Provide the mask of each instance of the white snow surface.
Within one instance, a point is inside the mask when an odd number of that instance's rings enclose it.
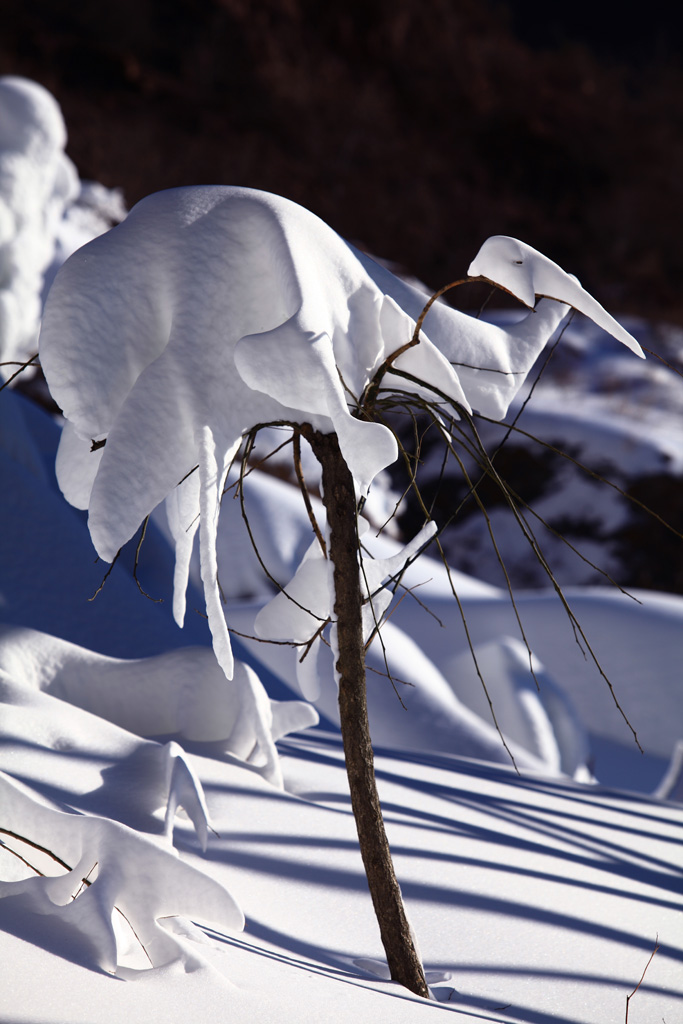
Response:
[[[657,938],[661,946],[631,1007],[641,1019],[675,1019],[683,990],[680,920],[681,812],[672,805],[541,777],[517,777],[512,770],[454,758],[386,752],[377,757],[379,784],[402,889],[432,983],[434,1002],[425,1003],[378,976],[382,955],[357,849],[339,739],[326,733],[290,742],[281,749],[288,792],[276,791],[257,775],[214,758],[192,757],[219,837],[211,836],[207,860],[190,834],[184,835],[179,859],[111,820],[32,807],[12,796],[12,824],[79,863],[77,874],[9,882],[0,905],[0,954],[13,969],[3,978],[0,1011],[6,1020],[82,1023],[140,1020],[230,1020],[235,1022],[412,1021],[443,1012],[463,1021],[528,1022],[558,1020],[622,1024],[626,996],[636,986]],[[117,864],[120,889],[111,885],[98,916],[117,906],[116,978],[100,967],[86,901]],[[113,741],[106,761],[95,753],[59,774],[66,787],[101,787],[102,770],[117,760]],[[32,760],[34,791],[52,787],[54,753],[35,750]],[[95,861],[103,860],[93,885],[68,902]],[[123,912],[148,948],[153,967],[121,917]],[[218,886],[238,902],[247,920],[243,933],[234,909]],[[20,874],[21,864],[3,850],[3,868]],[[148,878],[153,884],[132,907],[126,902]],[[60,884],[66,903],[48,905],[49,896]],[[199,928],[170,913],[189,915],[205,927]],[[37,854],[24,846],[28,861]]]
[[[328,727],[277,741],[283,789],[225,741],[238,708],[219,697],[226,682],[196,615],[179,631],[166,604],[151,604],[129,576],[133,552],[124,553],[96,601],[88,603],[105,570],[95,564],[86,524],[57,493],[48,468],[60,432],[45,414],[18,396],[2,392],[2,473],[15,500],[1,502],[0,617],[7,622],[0,645],[0,826],[52,852],[67,866],[4,833],[0,856],[0,956],[5,967],[0,994],[0,1019],[28,1024],[104,1024],[192,1019],[313,1024],[319,1020],[413,1022],[425,1014],[449,1013],[466,1022],[618,1024],[657,940],[661,944],[631,1005],[631,1019],[675,1020],[683,994],[683,946],[680,930],[683,815],[680,804],[680,676],[683,600],[671,596],[639,594],[643,605],[606,590],[580,589],[567,595],[608,672],[647,753],[639,754],[598,673],[588,667],[552,593],[519,594],[518,607],[536,658],[537,693],[508,598],[492,587],[453,573],[480,665],[521,775],[516,774],[485,711],[444,567],[421,555],[403,579],[433,615],[406,595],[383,630],[388,662],[408,710],[404,712],[387,679],[369,672],[369,692],[379,785],[399,878],[435,1000],[426,1004],[389,981],[358,852],[338,732],[334,732],[335,690],[327,649],[320,651],[321,694],[316,703]],[[312,529],[296,491],[281,520],[273,514],[289,484],[253,473],[247,495],[254,523],[265,533],[268,520],[285,581]],[[151,523],[138,570],[148,589],[170,595],[172,551]],[[242,641],[241,654],[272,687],[275,673],[299,687],[292,649]],[[229,618],[241,630],[270,597],[263,594],[255,604],[232,598]],[[400,546],[367,528],[363,539],[379,558],[392,558]],[[270,701],[296,729],[304,725],[296,700]],[[373,642],[368,666],[385,672],[384,658]],[[245,562],[245,584],[260,569]],[[585,780],[589,763],[602,785]],[[204,647],[185,649],[187,633]]]

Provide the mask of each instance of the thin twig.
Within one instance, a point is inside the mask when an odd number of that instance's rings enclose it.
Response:
[[[304,645],[298,644],[297,647],[303,646],[306,648],[298,659],[300,664],[306,659],[313,645],[318,638],[322,638],[322,634],[324,630],[331,621],[332,620],[328,617],[319,627],[313,635]]]
[[[642,349],[665,366],[668,369],[679,376],[683,377],[683,371],[668,361],[658,353],[641,343]]]
[[[500,443],[496,451],[492,456],[492,461],[505,443],[510,435],[511,429],[515,427],[534,393],[536,388],[549,364],[565,332],[570,325],[577,310],[572,309],[570,313],[567,317],[557,337],[550,347],[548,353],[527,394],[521,404],[513,420],[512,425]]]
[[[373,600],[373,596],[370,591],[364,564],[364,560],[361,553],[359,544],[359,559],[362,578],[368,596],[365,603],[368,603],[371,611],[374,624],[374,628],[364,645],[366,653],[374,638],[377,637],[382,651],[382,655],[386,671],[386,674],[399,701],[404,710],[408,710],[407,709],[398,691],[388,663],[388,658],[385,644],[380,629],[380,623],[376,615]],[[379,586],[378,592],[385,588]]]
[[[611,480],[586,465],[569,453],[517,426],[498,421],[477,413],[477,418],[485,422],[494,423],[501,426],[508,427],[516,433],[533,441],[547,450],[561,457],[574,465],[587,475],[599,482],[612,488],[628,501],[637,506],[647,514],[656,520],[679,539],[683,540],[683,532],[678,530],[657,513]]]
[[[477,676],[485,694],[493,723],[504,748],[507,753],[516,772],[520,774],[515,758],[511,751],[498,722],[492,700],[478,661],[463,605],[455,587],[447,560],[439,539],[436,539],[437,546],[448,577],[450,587],[458,608],[470,653]]]
[[[178,482],[179,483],[175,486],[178,487],[195,472],[199,469],[199,465],[197,464],[184,475]]]
[[[381,365],[366,388],[359,404],[360,409],[371,414],[383,379],[388,371],[396,372],[393,367],[396,360],[409,349],[416,346],[419,342],[419,335],[425,318],[435,301],[448,291],[472,280],[471,278],[464,278],[452,282],[442,287],[431,296],[423,308],[417,320],[411,339],[391,353]]]
[[[237,494],[239,498],[241,514],[253,549],[259,563],[265,575],[275,587],[277,591],[285,595],[289,600],[319,623],[323,621],[320,616],[299,602],[273,577],[264,562],[253,534],[246,510],[243,485],[248,458],[254,446],[256,434],[261,427],[255,427],[247,435],[245,447],[240,467],[239,484]]]
[[[658,941],[658,935],[656,935],[654,948],[649,958],[638,983],[632,992],[626,998],[625,1020],[624,1024],[628,1024],[629,1008],[630,1001],[639,989],[642,984],[648,969],[655,955],[660,947]]]
[[[292,437],[293,451],[293,463],[296,476],[309,520],[319,543],[324,556],[327,560],[327,547],[316,519],[312,506],[308,489],[305,482],[301,461],[301,436],[298,430],[295,430]]]
[[[403,679],[386,672],[384,672],[371,666],[366,666],[366,671],[387,679],[391,681],[396,693],[395,683],[399,683],[404,686],[408,687],[415,688],[416,684]],[[405,708],[402,700],[401,705]]]
[[[622,707],[617,697],[612,683],[607,676],[591,646],[583,629],[569,605],[563,592],[537,542],[532,530],[520,512],[494,467],[489,461],[491,471],[507,500],[510,508],[527,541],[553,586],[571,622],[575,635],[579,634],[599,673],[607,684],[614,703],[631,732],[638,748],[642,753],[643,749],[638,739],[636,731]],[[468,417],[471,429],[478,440],[482,450],[485,450],[471,417]]]
[[[419,606],[424,611],[434,619],[440,627],[444,629],[444,624],[432,609],[415,594],[415,590],[431,581],[430,579],[409,586],[402,582],[402,577],[409,566],[414,562],[416,558],[421,556],[434,538],[430,538],[423,548],[419,550],[415,556],[406,562],[401,571],[393,576],[389,576],[383,587],[394,586],[392,591],[394,596],[400,588],[403,592],[399,598],[385,614],[384,621],[388,621],[406,597],[411,597]],[[372,557],[365,547],[361,545],[362,551]]]
[[[14,856],[18,859],[27,867],[41,877],[45,877],[43,872],[36,867],[17,851],[0,839],[0,847]],[[0,830],[1,832],[6,830]]]
[[[244,478],[248,477],[251,473],[264,467],[265,463],[282,450],[292,443],[294,437],[289,437],[266,455],[254,462],[250,462],[244,474]],[[237,488],[239,481],[236,481],[225,487],[221,497],[225,496],[229,491]],[[230,470],[236,459],[236,455],[231,464]]]
[[[606,579],[610,585],[632,600],[641,606],[643,602],[614,579],[610,573],[595,563],[579,550],[566,536],[556,529],[546,520],[514,490],[510,487],[510,492],[516,502],[543,525],[548,531],[567,547],[581,560],[592,569]]]
[[[90,880],[90,876],[97,866],[98,862],[96,861],[86,875],[81,880],[79,887],[76,892],[72,897],[72,901],[78,897],[85,887],[88,887],[92,884]]]
[[[7,835],[33,848],[49,857],[68,872],[75,870],[49,849],[13,831],[0,827],[0,833]],[[127,923],[132,933],[140,945],[151,966],[155,966],[144,944],[136,932],[128,918],[118,906],[113,907]],[[46,877],[42,871],[33,865],[17,851],[6,845],[1,845],[20,860],[39,877]],[[97,860],[86,876],[81,879],[81,885],[71,900],[75,900],[80,894],[84,886],[88,887],[93,884],[88,877],[97,866]]]
[[[244,639],[251,640],[260,643],[291,647],[295,649],[303,645],[299,642],[291,640],[279,640],[269,639],[241,632],[232,627],[228,627],[229,633]],[[207,617],[196,609],[194,610],[204,618]],[[329,619],[322,623],[323,627],[329,623]],[[316,635],[320,631],[316,631]]]
[[[532,651],[526,635],[521,616],[518,609],[512,585],[505,562],[500,551],[493,529],[491,520],[475,485],[473,485],[465,466],[460,457],[453,447],[448,438],[444,438],[447,448],[451,449],[454,456],[459,465],[464,478],[479,508],[485,519],[492,546],[504,576],[508,593],[520,633],[528,654],[530,672],[539,692],[540,688],[533,664]],[[499,477],[498,482],[508,501],[512,500]],[[485,458],[486,454],[482,445],[482,452]]]
[[[105,573],[99,586],[93,595],[87,600],[90,602],[94,601],[95,599],[103,589],[107,580],[113,569],[121,553],[121,549],[119,549],[113,559],[109,567]]]
[[[19,365],[19,367],[0,387],[0,392],[6,387],[18,376],[26,369],[32,366],[36,366],[40,365],[35,362],[38,358],[38,353],[35,353],[25,362]],[[0,363],[0,365],[16,365],[16,363],[10,362],[3,363]]]
[[[143,521],[140,538],[136,547],[133,570],[133,577],[141,594],[153,603],[163,603],[163,598],[155,599],[150,596],[143,588],[138,578],[137,573],[139,561],[139,557],[143,542],[145,537],[150,515],[148,514]]]
[[[437,533],[430,539],[430,543],[435,541],[441,559],[444,566],[452,593],[457,605],[462,622],[465,635],[476,673],[484,691],[490,711],[491,717],[501,742],[518,774],[519,770],[513,755],[498,722],[493,704],[477,658],[463,605],[456,589],[448,563]],[[427,522],[429,518],[429,512],[425,504],[414,476],[411,474],[414,493]],[[410,474],[411,469],[408,457],[401,446],[400,450]]]
[[[516,502],[530,513],[552,534],[593,570],[601,575],[613,586],[638,604],[643,604],[640,600],[617,582],[608,572],[595,563],[584,554],[563,534],[554,528],[515,491],[505,482],[505,486]],[[615,484],[591,470],[565,452],[524,431],[520,431],[514,424],[502,424],[508,428],[508,432],[496,450],[488,459],[492,462],[512,430],[516,430],[556,454],[561,455],[572,462],[580,469],[598,480],[613,487],[625,498],[630,499],[629,495]],[[465,442],[465,436],[461,428],[457,427],[460,440],[470,456],[481,468],[483,474],[468,490],[453,512],[439,526],[439,535],[443,534],[448,527],[457,517],[468,500],[473,497],[476,489],[487,476],[491,476],[485,464]],[[631,499],[654,517],[656,515],[635,499]],[[477,418],[493,423],[498,422],[477,414]],[[683,535],[679,534],[674,528],[668,528],[683,540]],[[451,434],[457,425],[452,424]]]
[[[73,870],[68,864],[47,848],[11,830],[0,827],[0,833],[7,835],[24,843],[36,850],[48,856],[67,871]],[[42,875],[43,873],[35,869],[36,873]]]

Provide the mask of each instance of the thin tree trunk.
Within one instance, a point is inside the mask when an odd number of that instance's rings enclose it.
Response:
[[[305,426],[302,431],[322,467],[323,496],[329,527],[329,554],[334,566],[335,605],[334,610],[337,626],[340,719],[351,798],[365,871],[392,979],[419,995],[428,998],[429,994],[422,966],[414,945],[393,866],[375,781],[374,758],[370,737],[367,708],[364,646],[363,642],[356,506],[353,479],[340,451],[336,434],[321,434]]]

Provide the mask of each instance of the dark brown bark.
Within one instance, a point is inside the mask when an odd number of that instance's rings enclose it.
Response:
[[[337,627],[340,720],[353,813],[355,817],[362,859],[392,979],[421,996],[429,997],[422,965],[415,949],[393,866],[376,785],[366,699],[365,658],[362,629],[362,600],[359,569],[356,503],[353,479],[341,453],[335,434],[323,434],[304,428],[303,432],[322,467],[323,499],[326,509],[329,528],[329,555],[334,565],[335,604],[334,611]]]

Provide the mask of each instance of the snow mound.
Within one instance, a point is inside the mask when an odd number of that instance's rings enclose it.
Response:
[[[164,848],[139,833],[106,818],[69,813],[46,806],[12,778],[0,772],[0,793],[2,800],[4,830],[55,855],[63,869],[61,873],[0,882],[0,899],[8,899],[17,913],[56,917],[69,936],[75,932],[86,949],[86,957],[103,969],[114,974],[119,960],[119,942],[113,921],[114,912],[118,912],[141,945],[151,966],[158,967],[182,956],[190,968],[193,962],[170,929],[160,919],[185,916],[239,932],[244,926],[244,916],[231,895],[213,879],[177,858],[170,848]]]
[[[283,786],[275,742],[284,735],[316,724],[319,716],[308,703],[271,701],[253,669],[237,661],[233,678],[226,679],[210,648],[184,648],[151,658],[129,660],[107,657],[31,629],[0,626],[0,670],[30,691],[40,691],[85,710],[134,734],[150,737],[159,736],[212,745],[215,752],[227,753],[260,771],[273,785]],[[172,765],[181,785],[184,781],[182,763]]]
[[[0,283],[0,360],[21,364],[36,352],[44,275],[53,260],[57,233],[66,207],[75,199],[79,190],[78,176],[74,166],[65,153],[66,130],[59,106],[49,92],[35,82],[12,76],[0,77]],[[16,367],[3,367],[2,373],[7,378]]]

